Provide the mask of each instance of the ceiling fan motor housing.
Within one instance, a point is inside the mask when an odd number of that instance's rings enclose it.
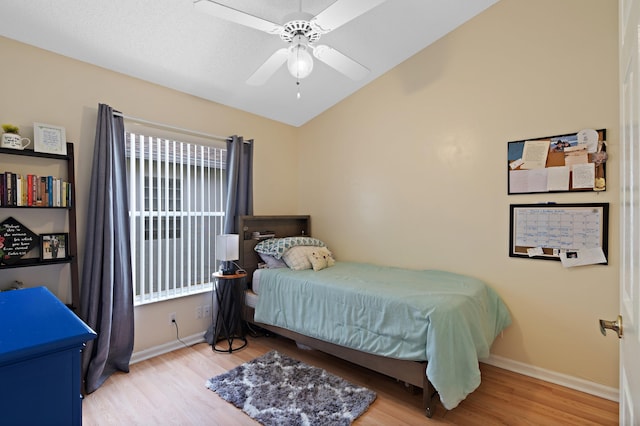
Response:
[[[281,39],[287,42],[291,43],[297,35],[301,35],[305,36],[308,40],[308,42],[315,42],[320,38],[321,34],[317,29],[313,27],[309,21],[303,20],[293,20],[284,24],[282,33],[280,35]]]

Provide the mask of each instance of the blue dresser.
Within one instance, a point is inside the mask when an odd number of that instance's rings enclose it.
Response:
[[[95,333],[45,287],[0,292],[0,424],[7,425],[82,425],[81,394],[81,352],[86,342],[97,337]]]

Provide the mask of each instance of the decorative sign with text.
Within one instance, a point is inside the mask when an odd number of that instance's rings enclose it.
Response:
[[[8,265],[16,263],[16,262],[39,244],[39,236],[11,217],[0,223],[0,262]]]

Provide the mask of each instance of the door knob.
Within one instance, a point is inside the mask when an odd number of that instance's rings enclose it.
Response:
[[[601,333],[606,336],[606,329],[612,330],[616,332],[619,338],[622,338],[623,334],[623,329],[622,318],[619,314],[616,321],[599,320],[600,328]]]

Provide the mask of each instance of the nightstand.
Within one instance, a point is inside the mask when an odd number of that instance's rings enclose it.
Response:
[[[231,353],[246,346],[247,342],[242,324],[242,312],[244,300],[244,293],[246,285],[246,273],[239,273],[230,275],[226,275],[216,272],[211,275],[216,279],[216,284],[211,296],[216,298],[218,307],[217,314],[214,319],[212,316],[214,334],[212,348],[214,351]],[[234,340],[239,342],[234,345]]]

